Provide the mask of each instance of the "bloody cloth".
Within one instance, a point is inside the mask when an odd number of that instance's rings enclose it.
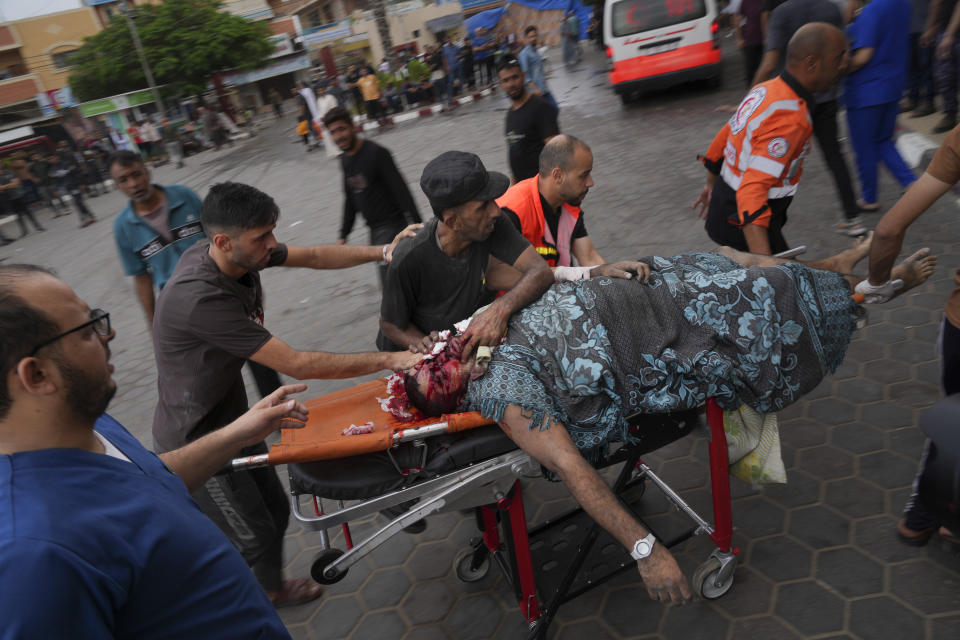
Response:
[[[746,268],[716,253],[691,253],[668,258],[641,258],[652,270],[649,283],[607,277],[555,284],[541,299],[512,317],[505,343],[495,351],[486,375],[470,384],[466,407],[499,421],[508,405],[517,405],[532,414],[530,427],[546,428],[549,417],[565,425],[579,450],[600,452],[610,442],[629,441],[627,418],[633,414],[670,412],[698,407],[713,396],[724,409],[733,410],[745,403],[762,414],[781,410],[808,392],[841,363],[855,325],[855,308],[846,279],[835,273],[811,269],[797,263]]]

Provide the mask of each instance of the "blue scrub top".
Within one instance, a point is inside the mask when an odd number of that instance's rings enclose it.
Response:
[[[856,49],[870,47],[875,49],[873,57],[863,68],[847,77],[845,87],[845,101],[848,108],[861,108],[899,101],[907,81],[910,52],[909,40],[912,8],[909,0],[872,0],[848,28],[851,41],[851,55]]]

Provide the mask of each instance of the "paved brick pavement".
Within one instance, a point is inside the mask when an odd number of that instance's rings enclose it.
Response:
[[[870,310],[871,325],[856,337],[839,372],[781,415],[783,448],[790,484],[758,492],[734,482],[735,543],[743,550],[733,590],[722,599],[673,609],[649,602],[635,573],[629,572],[565,606],[553,628],[555,638],[881,638],[945,640],[960,637],[960,559],[934,544],[923,550],[899,545],[892,531],[922,450],[917,418],[939,395],[934,346],[942,305],[951,288],[951,267],[960,261],[960,245],[955,243],[955,204],[942,201],[915,224],[906,241],[910,250],[929,245],[942,258],[937,273],[924,285],[888,305]],[[738,58],[730,51],[727,88],[715,91],[695,85],[648,97],[624,110],[595,71],[604,63],[594,55],[569,75],[558,64],[551,82],[561,105],[561,127],[591,143],[596,154],[595,187],[584,204],[591,237],[608,260],[711,247],[689,206],[702,184],[703,170],[695,160],[729,114],[717,108],[740,100]],[[317,603],[282,612],[295,638],[406,639],[524,638],[524,624],[506,583],[493,570],[485,581],[463,585],[453,575],[451,561],[474,533],[472,519],[457,513],[431,517],[426,533],[399,536],[355,567]],[[91,201],[102,222],[78,231],[75,219],[40,220],[51,229],[0,250],[0,259],[37,262],[55,267],[88,301],[111,310],[118,333],[113,349],[120,389],[110,411],[147,443],[156,394],[151,345],[128,278],[123,276],[112,245],[111,220],[124,203],[115,192]],[[184,183],[204,194],[210,184],[227,179],[249,182],[274,195],[283,211],[277,235],[297,245],[335,240],[342,202],[338,164],[319,153],[304,154],[289,118],[229,150],[192,157],[183,171],[162,167],[154,172],[159,183]],[[340,272],[266,271],[268,327],[296,347],[345,352],[372,348],[378,295],[374,266],[363,266]],[[426,215],[426,201],[415,184],[426,161],[445,149],[477,151],[491,168],[507,167],[502,134],[505,99],[494,97],[443,115],[412,122],[374,137],[392,150]],[[819,153],[812,155],[786,231],[791,242],[810,246],[810,256],[822,256],[844,247],[847,240],[827,230],[841,212]],[[689,438],[650,456],[648,463],[681,488],[688,501],[709,511],[704,439]],[[525,496],[530,521],[539,522],[560,514],[570,501],[561,485],[534,481]],[[319,544],[318,534],[292,524],[285,553],[290,574],[306,573]],[[706,557],[710,545],[695,539],[678,555],[687,575]],[[886,174],[881,179],[881,202],[888,207],[900,192]],[[311,382],[308,397],[352,384],[343,381]],[[373,519],[355,527],[355,538],[374,527]],[[356,230],[350,241],[362,242],[366,232]]]

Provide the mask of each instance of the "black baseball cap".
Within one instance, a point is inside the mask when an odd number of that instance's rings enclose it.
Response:
[[[441,218],[443,211],[474,200],[485,201],[493,200],[503,195],[509,187],[510,182],[507,176],[498,172],[487,171],[479,157],[473,153],[458,151],[447,151],[430,161],[424,169],[420,181],[420,186],[427,197],[436,217]]]

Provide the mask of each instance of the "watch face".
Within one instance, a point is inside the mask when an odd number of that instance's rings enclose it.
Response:
[[[649,543],[645,541],[642,541],[638,543],[636,548],[639,555],[645,556],[649,554],[651,549]]]

